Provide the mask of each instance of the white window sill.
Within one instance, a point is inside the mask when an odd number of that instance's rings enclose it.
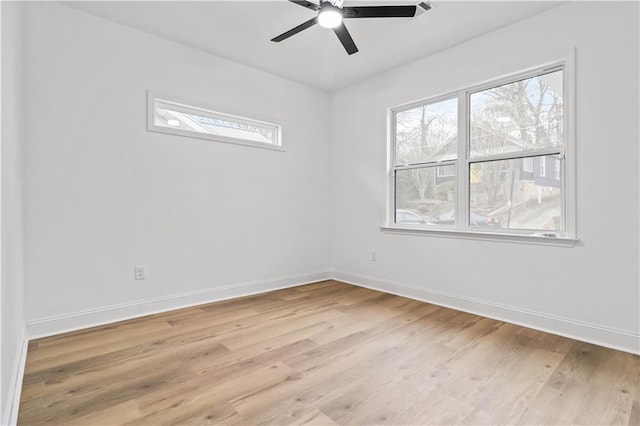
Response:
[[[486,232],[484,231],[438,228],[396,226],[388,226],[380,226],[380,230],[385,233],[407,235],[415,235],[452,238],[478,240],[525,244],[567,247],[573,247],[579,239],[560,236],[551,237],[538,234],[523,234],[496,232]]]

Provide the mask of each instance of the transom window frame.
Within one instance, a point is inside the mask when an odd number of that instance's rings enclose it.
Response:
[[[387,145],[388,149],[386,220],[380,229],[386,233],[421,235],[545,245],[572,247],[578,241],[576,222],[576,193],[575,100],[575,50],[571,50],[565,57],[477,84],[387,109],[388,125]],[[405,169],[395,164],[395,156],[396,114],[416,107],[445,101],[454,98],[458,99],[458,135],[464,137],[458,137],[457,159],[453,160],[426,162],[420,165],[411,165],[404,167],[437,166],[453,165],[456,170],[456,193],[455,202],[456,226],[422,225],[395,223],[395,189],[395,171]],[[525,79],[553,72],[563,69],[564,141],[563,147],[555,147],[470,158],[470,100],[471,94]],[[549,232],[537,230],[494,228],[489,230],[469,226],[469,197],[470,193],[469,174],[471,164],[486,161],[519,158],[527,158],[543,155],[558,155],[562,166],[560,179],[562,195],[561,216],[562,230]]]
[[[225,112],[219,111],[223,108],[212,107],[196,101],[187,100],[176,96],[153,90],[147,90],[147,130],[154,132],[225,143],[235,144],[278,151],[285,151],[282,139],[282,125],[271,118],[255,116],[250,117],[232,112]],[[242,124],[253,124],[273,127],[275,132],[274,143],[261,142],[235,137],[203,133],[176,128],[161,126],[155,124],[155,105],[156,101],[172,105],[176,111],[207,117],[207,114],[214,115]]]

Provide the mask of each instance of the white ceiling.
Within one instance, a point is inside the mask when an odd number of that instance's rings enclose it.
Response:
[[[280,43],[270,42],[271,38],[313,17],[314,12],[284,0],[274,1],[235,1],[93,1],[65,3],[70,6],[107,19],[172,40],[330,92],[384,71],[455,45],[487,32],[507,25],[556,6],[561,2],[545,1],[432,1],[432,10],[412,19],[362,19],[345,21],[360,51],[349,57],[333,32],[316,25]],[[417,4],[421,0],[388,0],[360,2],[346,0],[345,5],[388,4]]]

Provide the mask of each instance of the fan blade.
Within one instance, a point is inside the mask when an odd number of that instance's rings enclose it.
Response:
[[[317,5],[311,2],[302,0],[303,1],[297,0],[288,0],[293,3],[294,3],[311,10],[318,11],[320,7]]]
[[[343,7],[344,19],[367,18],[405,18],[414,17],[418,6],[356,6],[354,7]]]
[[[270,40],[274,42],[279,42],[284,40],[316,24],[317,22],[317,16],[311,19],[284,33]]]
[[[348,54],[351,55],[359,51],[355,44],[349,32],[343,23],[337,27],[333,29],[335,33],[344,47]]]

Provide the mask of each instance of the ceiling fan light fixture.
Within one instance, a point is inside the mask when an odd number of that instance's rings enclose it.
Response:
[[[357,6],[343,7],[343,0],[320,0],[316,3],[305,0],[288,0],[311,11],[317,12],[316,16],[289,30],[271,39],[272,42],[281,42],[317,24],[326,28],[332,29],[346,51],[350,55],[357,53],[358,49],[348,30],[344,24],[342,19],[375,18],[412,18],[416,16],[418,8],[425,11],[431,8],[430,4],[423,2],[418,5]]]
[[[325,28],[336,28],[341,24],[343,19],[343,15],[342,10],[338,8],[327,2],[328,3],[323,3],[320,11],[318,15],[318,21],[319,25]]]

